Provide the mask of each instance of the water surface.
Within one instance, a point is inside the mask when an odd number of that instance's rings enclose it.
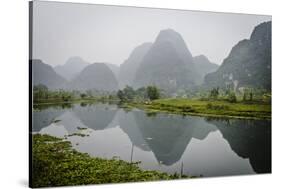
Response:
[[[83,133],[89,136],[84,137],[78,136],[66,137],[72,144],[74,148],[81,152],[85,152],[95,157],[108,158],[119,158],[128,162],[133,162],[140,161],[139,167],[148,170],[158,170],[172,174],[177,173],[182,173],[195,176],[217,176],[246,174],[267,173],[271,172],[271,121],[262,120],[214,119],[192,116],[173,115],[162,113],[151,115],[137,109],[128,112],[115,105],[103,104],[76,104],[60,107],[56,106],[42,107],[33,112],[33,132],[37,132],[54,136],[61,137],[75,133]],[[78,128],[88,128],[83,131]]]

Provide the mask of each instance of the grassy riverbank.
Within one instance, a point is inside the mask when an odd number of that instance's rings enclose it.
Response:
[[[142,181],[167,180],[179,178],[179,175],[169,175],[165,173],[161,173],[156,171],[145,171],[140,169],[137,165],[137,163],[130,163],[117,159],[104,159],[91,157],[87,154],[78,152],[72,148],[71,143],[67,141],[47,135],[34,134],[32,144],[33,159],[32,172],[32,187],[68,186],[73,185],[95,184],[110,183],[135,182]]]
[[[165,112],[177,114],[190,115],[204,116],[211,117],[219,117],[249,119],[271,119],[271,104],[267,103],[254,102],[248,103],[241,102],[231,103],[223,100],[217,101],[208,101],[188,99],[177,99],[174,98],[170,99],[163,99],[155,100],[150,103],[145,104],[135,103],[127,103],[126,106],[129,107],[135,107],[139,108],[144,109],[150,112]]]
[[[113,100],[107,100],[103,98],[91,98],[87,99],[74,99],[70,101],[66,102],[60,100],[56,101],[50,100],[48,101],[34,102],[34,107],[36,108],[42,105],[64,105],[77,103],[86,104],[90,104],[94,103],[103,102],[117,104],[122,108],[138,108],[143,109],[149,112],[164,112],[176,114],[187,115],[191,115],[211,117],[237,118],[244,119],[271,119],[271,104],[257,101],[247,102],[240,101],[232,103],[225,100],[199,100],[182,98],[176,98],[160,99],[152,101],[148,103],[140,102],[131,102],[119,103],[119,101]]]

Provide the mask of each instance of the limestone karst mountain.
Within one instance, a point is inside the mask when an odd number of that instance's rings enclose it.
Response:
[[[198,55],[198,56],[193,57],[193,61],[194,63],[198,73],[199,73],[200,77],[200,83],[203,83],[205,75],[212,72],[216,71],[218,69],[219,65],[216,64],[209,61],[209,60],[206,56],[202,55]]]
[[[132,52],[127,60],[125,60],[123,64],[122,63],[120,67],[119,78],[119,85],[121,89],[125,87],[126,85],[131,86],[133,85],[133,82],[135,78],[136,72],[143,58],[146,54],[152,45],[152,43],[143,43],[135,48]]]
[[[119,66],[111,63],[105,63],[110,69],[113,73],[117,80],[118,80],[120,68]]]
[[[57,73],[69,81],[71,80],[81,72],[84,68],[90,64],[82,59],[81,57],[76,56],[68,59],[65,64],[56,66],[55,65],[54,69]]]
[[[134,82],[134,87],[140,87],[150,85],[155,85],[169,92],[174,92],[179,89],[184,89],[195,85],[198,81],[199,75],[196,70],[195,66],[193,62],[193,58],[184,41],[180,34],[175,31],[171,29],[161,30],[155,41],[151,47],[143,58],[137,71],[136,76]]]
[[[84,91],[88,90],[109,91],[116,91],[118,88],[118,82],[116,78],[113,73],[105,63],[94,63],[84,68],[76,78],[70,82],[69,87],[71,89],[79,90]]]
[[[169,94],[175,93],[179,90],[185,90],[203,84],[205,88],[220,87],[222,88],[232,86],[235,90],[241,87],[261,88],[271,90],[271,22],[265,22],[255,27],[251,35],[250,39],[245,39],[241,41],[233,47],[229,55],[223,62],[221,67],[209,61],[207,57],[203,55],[193,57],[181,35],[177,32],[171,29],[161,30],[154,43],[144,43],[136,47],[125,62],[119,66],[108,63],[101,63],[91,64],[78,57],[72,57],[63,65],[53,68],[39,60],[33,60],[33,84],[43,84],[51,89],[88,90],[115,91],[119,88],[123,88],[127,85],[137,88],[150,85],[155,85],[160,88],[165,90]]]
[[[216,72],[210,73],[205,76],[205,86],[210,87],[221,87],[232,86],[235,90],[241,87],[246,87],[261,88],[271,90],[271,22],[264,22],[255,27],[255,28],[251,35],[250,39],[245,39],[241,41],[236,45],[232,49],[229,55],[223,62]]]
[[[32,59],[34,60],[30,60],[30,62],[32,65],[32,84],[33,86],[37,85],[42,84],[53,90],[58,89],[63,89],[66,87],[67,81],[55,72],[53,68],[49,65],[43,62],[42,60],[38,59]]]

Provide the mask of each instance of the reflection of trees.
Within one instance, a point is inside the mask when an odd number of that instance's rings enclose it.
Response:
[[[271,121],[261,120],[247,120],[227,119],[221,120],[223,119],[208,119],[207,121],[213,124],[215,124],[222,134],[224,138],[228,141],[232,149],[240,156],[244,158],[249,158],[252,166],[254,170],[258,173],[267,173],[271,172]]]
[[[58,103],[56,104],[39,104],[41,105],[35,104],[33,105],[33,109],[37,111],[42,111],[50,108],[59,110],[62,109],[69,109],[73,107],[73,104],[69,103]]]
[[[161,113],[148,117],[143,111],[136,111],[126,112],[122,110],[117,111],[116,106],[109,106],[105,104],[96,104],[93,106],[87,105],[83,107],[79,106],[73,106],[72,111],[68,112],[64,114],[65,110],[61,108],[50,107],[41,111],[33,111],[33,131],[39,131],[44,127],[48,126],[55,120],[61,120],[60,124],[64,125],[67,130],[71,133],[75,131],[78,126],[84,127],[85,126],[97,130],[105,129],[113,120],[116,114],[116,126],[119,122],[120,127],[128,136],[131,141],[133,146],[137,146],[142,150],[147,151],[151,150],[154,154],[158,161],[166,165],[171,165],[179,160],[192,138],[203,140],[207,137],[210,132],[219,129],[223,136],[228,142],[233,150],[241,157],[245,158],[249,158],[251,164],[254,170],[258,173],[266,173],[271,172],[271,121],[259,120],[216,119],[212,118],[205,118],[188,116],[184,117],[176,115],[166,115]]]
[[[97,104],[93,106],[79,107],[77,107],[73,110],[75,114],[81,121],[84,125],[95,130],[100,130],[104,129],[110,124],[114,117],[117,111],[117,109],[109,106],[104,104]]]

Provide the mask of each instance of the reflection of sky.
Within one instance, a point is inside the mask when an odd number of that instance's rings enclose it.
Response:
[[[57,137],[62,138],[66,135],[68,135],[68,133],[64,126],[63,125],[59,125],[56,123],[52,123],[52,124],[47,127],[46,127],[42,129],[41,129],[40,133],[43,134],[47,134]]]
[[[185,157],[183,163],[184,161],[184,168],[189,172],[195,173],[196,175],[203,174],[203,176],[209,176],[209,175],[213,176],[243,174],[249,174],[254,172],[250,164],[249,159],[244,159],[238,156],[231,148],[229,144],[223,137],[220,131],[216,131],[209,134],[204,140],[200,140],[193,138],[186,149],[183,155]]]
[[[248,159],[244,159],[238,156],[231,148],[227,141],[223,137],[220,131],[216,129],[207,128],[215,126],[207,123],[208,127],[203,126],[205,119],[198,118],[199,121],[193,124],[198,125],[193,131],[194,135],[186,146],[182,150],[183,152],[179,160],[171,160],[172,164],[168,166],[164,165],[157,157],[157,153],[150,148],[148,140],[151,142],[155,139],[146,139],[139,129],[137,124],[133,124],[135,119],[129,119],[134,113],[125,113],[120,109],[111,120],[106,128],[102,130],[96,130],[89,128],[86,130],[78,130],[77,127],[86,127],[74,111],[66,112],[55,119],[60,121],[52,124],[45,128],[41,129],[40,133],[49,134],[55,136],[60,137],[77,132],[80,132],[91,135],[87,137],[72,136],[67,139],[71,141],[74,148],[81,152],[86,152],[93,156],[105,158],[111,158],[116,156],[126,161],[130,161],[132,156],[132,161],[141,161],[140,166],[145,169],[154,170],[158,170],[170,173],[180,172],[182,164],[185,174],[209,176],[229,175],[240,174],[250,174],[254,172]],[[182,146],[176,142],[173,151]],[[156,117],[147,119],[158,119]],[[169,116],[171,119],[175,116]],[[173,159],[173,156],[168,157]],[[103,121],[108,122],[108,120]]]

